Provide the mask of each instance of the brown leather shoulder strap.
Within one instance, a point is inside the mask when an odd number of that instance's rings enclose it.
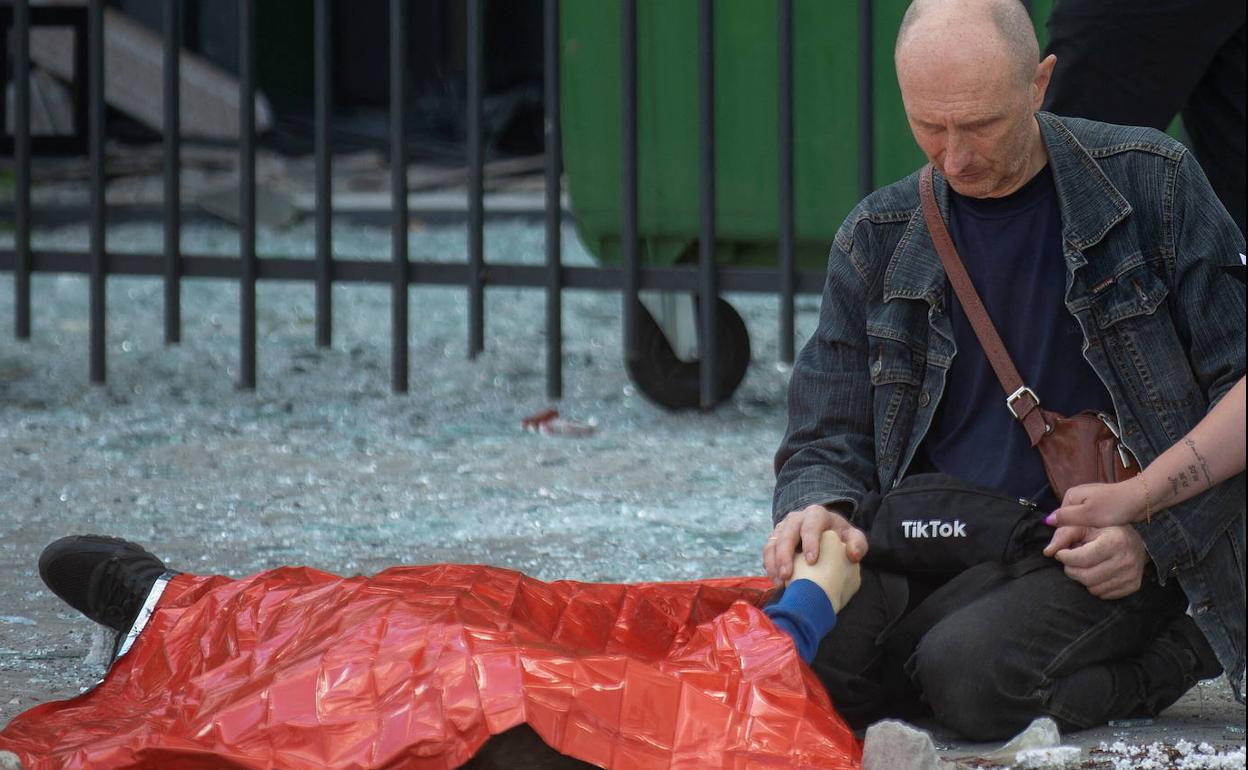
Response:
[[[937,204],[934,192],[932,164],[927,164],[920,173],[920,196],[925,222],[949,280],[989,362],[1007,395],[1007,405],[1015,418],[1022,422],[1034,446],[1049,429],[1039,408],[1039,401],[1034,392],[1027,388],[1011,359],[956,250]]]

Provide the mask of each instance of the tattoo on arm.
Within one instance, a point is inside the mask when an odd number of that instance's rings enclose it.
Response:
[[[1195,443],[1192,439],[1188,438],[1184,440],[1185,445],[1189,448],[1199,465],[1200,470],[1203,474],[1207,488],[1212,488],[1213,484],[1207,461],[1198,451]],[[1196,466],[1194,465],[1189,467],[1195,480],[1199,478],[1196,474]]]

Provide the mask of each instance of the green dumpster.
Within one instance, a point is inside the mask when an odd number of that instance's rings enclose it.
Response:
[[[714,7],[717,260],[720,265],[773,266],[777,263],[778,201],[777,4],[763,0],[717,0]],[[663,265],[697,262],[699,222],[697,0],[640,0],[637,4],[638,172],[638,243],[642,264]],[[795,0],[793,14],[794,128],[796,254],[799,269],[822,269],[837,226],[860,198],[857,175],[858,4],[847,0]],[[601,263],[621,262],[621,12],[619,0],[574,1],[561,3],[562,109],[565,170],[579,237]],[[893,43],[907,0],[879,0],[874,3],[874,178],[879,185],[908,175],[923,162],[906,123],[892,63]],[[663,405],[677,407],[697,405],[696,345],[679,344],[680,329],[697,329],[688,319],[692,303],[665,303],[656,322],[656,300],[650,299],[642,316],[643,348],[653,351],[649,361],[630,362],[630,374],[644,394]],[[721,392],[729,395],[743,377],[749,356],[744,326],[727,305],[720,311],[722,380],[729,380]]]

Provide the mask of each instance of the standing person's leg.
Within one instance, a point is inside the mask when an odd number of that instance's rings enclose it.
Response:
[[[1243,0],[1151,0],[1146,4],[1135,0],[1058,0],[1048,20],[1049,43],[1044,55],[1056,54],[1057,60],[1043,108],[1062,115],[1120,124],[1150,126],[1164,130],[1187,102],[1225,42],[1244,21]]]
[[[1247,163],[1248,119],[1245,106],[1246,88],[1245,5],[1239,3],[1239,28],[1221,47],[1182,111],[1184,127],[1194,151],[1214,190],[1243,233],[1246,215],[1245,168]]]
[[[1140,712],[1155,713],[1167,707],[1200,678],[1214,675],[1218,670],[1212,652],[1184,613],[1188,601],[1175,581],[1163,587],[1151,581],[1127,598],[1109,601],[1097,599],[1055,565],[1014,579],[940,621],[922,639],[906,667],[939,721],[972,739],[987,741],[1008,738],[1039,715],[1052,715],[1065,729],[1081,729]]]
[[[1150,126],[1164,131],[1181,111],[1193,151],[1209,177],[1216,193],[1243,231],[1244,225],[1244,146],[1245,124],[1244,38],[1245,4],[1240,0],[1072,0],[1058,0],[1048,20],[1049,44],[1045,54],[1056,54],[1057,60],[1043,109],[1065,116],[1080,117],[1118,124]]]

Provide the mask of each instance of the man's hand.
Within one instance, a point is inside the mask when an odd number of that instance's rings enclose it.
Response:
[[[812,505],[802,510],[789,512],[774,529],[763,550],[763,557],[766,573],[778,587],[791,579],[794,556],[800,543],[807,564],[814,564],[818,558],[820,537],[824,531],[831,530],[837,533],[846,546],[846,554],[851,562],[859,562],[867,552],[867,540],[864,533],[851,525],[844,516],[820,505]]]
[[[1124,598],[1139,590],[1149,558],[1143,542],[1132,526],[1117,526],[1102,528],[1075,526],[1058,527],[1044,553],[1055,558],[1064,565],[1066,576],[1084,585],[1093,596],[1108,600]]]

